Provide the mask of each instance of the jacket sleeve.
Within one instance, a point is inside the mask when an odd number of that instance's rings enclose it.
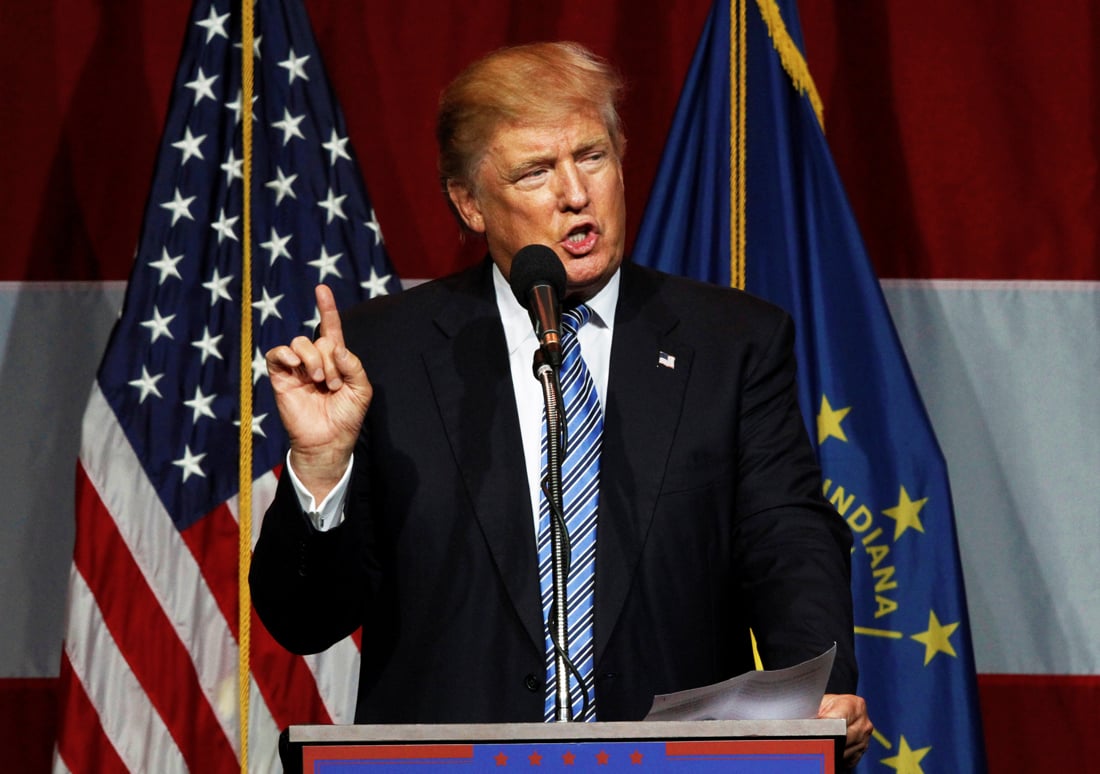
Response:
[[[262,622],[275,639],[291,652],[302,654],[319,652],[349,635],[364,623],[365,612],[369,607],[377,575],[370,566],[369,514],[362,512],[367,499],[361,495],[365,474],[360,468],[368,457],[357,449],[345,520],[334,529],[322,532],[315,529],[301,507],[288,475],[281,476],[275,499],[265,515],[250,566],[249,581],[253,603]]]
[[[749,603],[750,619],[765,668],[787,667],[821,653],[837,642],[837,655],[828,690],[839,693],[855,693],[857,680],[850,581],[851,534],[846,524],[823,497],[820,470],[809,441],[797,399],[792,322],[784,315],[753,367],[747,369],[742,391],[740,434],[738,441],[739,472],[734,548],[742,586]]]

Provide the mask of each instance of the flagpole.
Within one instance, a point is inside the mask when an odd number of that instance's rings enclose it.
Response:
[[[747,53],[746,11],[748,0],[730,0],[729,52],[730,112],[730,179],[729,183],[730,221],[730,286],[741,290],[745,289],[746,257],[745,253],[746,239],[746,127]],[[764,668],[754,630],[749,631],[755,669],[760,670]]]
[[[254,31],[253,0],[241,0],[241,41],[242,87],[241,100],[243,173],[242,234],[242,275],[241,298],[239,422],[239,511],[238,606],[239,624],[238,663],[240,742],[240,771],[244,774],[248,773],[248,754],[250,691],[250,635],[251,603],[248,582],[248,573],[251,555],[252,475],[252,352],[253,342],[251,302],[252,296],[251,184],[252,180],[252,145],[253,125],[251,108],[254,85],[253,37]]]
[[[745,251],[746,141],[745,105],[746,95],[746,70],[747,56],[745,15],[747,0],[730,0],[730,39],[729,43],[730,59],[730,125],[731,129],[730,156],[730,286],[743,290],[745,286]]]

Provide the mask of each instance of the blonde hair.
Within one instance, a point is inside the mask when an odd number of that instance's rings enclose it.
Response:
[[[497,128],[506,123],[561,123],[579,111],[596,110],[604,122],[616,153],[621,158],[625,150],[625,140],[617,110],[623,87],[622,79],[607,62],[579,44],[571,42],[542,42],[500,49],[473,63],[446,88],[441,97],[437,121],[440,177],[444,193],[452,180],[472,189],[476,171]]]

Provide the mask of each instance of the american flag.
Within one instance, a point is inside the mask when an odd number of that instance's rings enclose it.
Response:
[[[298,0],[256,0],[254,101],[242,106],[240,4],[234,0],[197,0],[192,9],[136,257],[121,315],[112,335],[84,414],[76,493],[77,526],[62,666],[61,724],[55,771],[238,771],[238,462],[243,178],[242,113],[250,109],[254,118],[253,167],[253,413],[254,517],[257,521],[271,498],[286,446],[262,357],[267,348],[312,331],[318,319],[312,288],[319,281],[331,286],[340,306],[399,289],[303,7]],[[274,643],[253,614],[249,760],[253,770],[276,770],[278,730],[292,723],[352,722],[358,646],[350,639],[317,657],[295,658]]]

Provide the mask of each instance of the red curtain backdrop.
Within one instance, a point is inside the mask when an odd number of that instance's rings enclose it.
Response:
[[[857,3],[836,1],[800,3],[810,67],[824,100],[827,134],[879,277],[1038,280],[1100,280],[1098,156],[1100,73],[1095,52],[1100,28],[1100,6],[1083,0],[1040,5],[1018,1],[989,6],[934,0],[917,3]]]
[[[499,1],[351,3],[334,0],[310,0],[306,3],[330,77],[343,107],[354,147],[397,271],[404,278],[431,278],[478,259],[484,250],[477,243],[463,245],[439,189],[434,148],[434,117],[440,89],[466,64],[501,45],[544,39],[576,39],[618,64],[629,86],[623,116],[629,140],[626,168],[631,231],[636,230],[675,104],[710,3],[703,0],[672,4],[649,0],[624,5],[576,0],[547,4]],[[0,84],[0,105],[18,112],[0,127],[0,138],[9,150],[0,161],[3,180],[20,182],[0,189],[0,233],[7,234],[7,250],[0,266],[0,280],[126,279],[129,272],[154,159],[190,4],[181,0],[121,0],[117,2],[67,1],[24,4],[9,2],[0,10],[0,63],[13,77]]]

